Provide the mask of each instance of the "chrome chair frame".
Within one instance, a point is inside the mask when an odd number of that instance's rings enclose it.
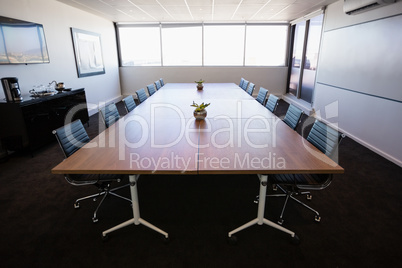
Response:
[[[306,195],[307,200],[312,200],[312,195],[309,191],[316,190],[322,190],[328,187],[331,183],[333,178],[333,174],[273,174],[268,176],[268,182],[272,184],[274,192],[278,188],[284,193],[280,194],[275,194],[265,195],[268,197],[285,197],[285,201],[279,217],[278,224],[283,224],[284,220],[283,217],[289,198],[306,208],[315,213],[314,221],[321,222],[321,217],[318,211],[294,197],[299,196]],[[316,120],[307,138],[307,140],[318,149],[329,157],[333,157],[345,135],[330,127],[322,122]],[[259,196],[257,196],[254,202],[259,203]]]
[[[125,197],[115,193],[118,190],[129,186],[129,184],[123,185],[115,188],[111,188],[111,182],[121,182],[121,177],[116,175],[92,174],[65,174],[64,177],[67,182],[72,185],[77,186],[93,185],[98,188],[98,193],[76,199],[74,203],[74,208],[80,208],[80,201],[92,199],[96,202],[97,197],[103,196],[93,214],[92,220],[94,223],[98,222],[97,214],[106,197],[112,195],[127,201],[131,203],[131,199]],[[80,120],[78,119],[64,126],[52,131],[62,150],[65,159],[69,157],[90,141],[90,140]]]

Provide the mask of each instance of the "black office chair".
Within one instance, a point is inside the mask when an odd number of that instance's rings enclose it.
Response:
[[[240,88],[243,88],[244,80],[244,78],[241,78],[239,85]]]
[[[102,116],[102,118],[106,128],[108,128],[120,119],[120,115],[115,104],[116,103],[112,103],[108,105],[99,109],[100,112]]]
[[[286,124],[294,130],[295,130],[297,126],[301,120],[301,117],[304,112],[302,110],[291,104],[290,105],[283,120]]]
[[[276,109],[278,105],[279,99],[278,97],[272,94],[270,94],[268,98],[267,102],[265,106],[267,109],[273,113],[275,113]]]
[[[80,208],[80,201],[88,199],[92,199],[96,202],[96,198],[103,195],[103,197],[94,212],[92,219],[94,223],[98,221],[97,213],[102,203],[109,194],[131,202],[131,200],[113,192],[122,188],[130,185],[128,184],[112,189],[110,186],[112,182],[120,182],[122,176],[113,175],[85,174],[66,174],[64,176],[67,182],[75,186],[93,185],[98,189],[98,193],[92,195],[77,199],[74,204],[74,208]],[[63,152],[65,158],[69,157],[90,141],[90,140],[80,120],[78,120],[52,131],[56,138]]]
[[[159,80],[161,85],[162,88],[165,84],[164,85],[164,81],[161,77]]]
[[[136,105],[134,99],[132,95],[130,95],[122,99],[123,102],[125,106],[125,108],[128,114],[130,112],[135,108],[136,108]]]
[[[278,223],[280,224],[284,223],[283,216],[287,203],[290,198],[315,213],[315,221],[320,222],[321,218],[319,212],[299,200],[295,198],[295,196],[306,195],[308,200],[312,200],[312,194],[308,191],[317,190],[322,190],[329,186],[331,183],[333,176],[332,174],[272,174],[268,176],[268,182],[273,185],[274,191],[278,187],[284,194],[278,194],[266,195],[269,197],[286,197]],[[335,156],[339,145],[341,141],[346,135],[340,133],[336,130],[317,120],[316,120],[307,138],[307,140],[323,153],[329,157]],[[258,196],[255,202],[258,203]]]
[[[253,92],[255,88],[255,84],[251,82],[249,82],[246,92],[252,96]]]
[[[256,100],[263,105],[264,105],[265,100],[268,93],[268,90],[262,87],[261,86],[258,94]]]
[[[146,94],[145,90],[143,89],[145,88],[142,88],[136,91],[136,92],[138,99],[140,103],[144,102],[148,97]]]
[[[159,80],[156,80],[154,83],[156,87],[156,90],[159,90],[161,88],[161,84]]]
[[[249,81],[244,79],[243,83],[241,88],[245,91],[246,91],[248,87]]]
[[[148,86],[147,84],[147,89],[150,97],[151,96],[156,92],[155,84],[154,86],[154,84],[150,84]]]

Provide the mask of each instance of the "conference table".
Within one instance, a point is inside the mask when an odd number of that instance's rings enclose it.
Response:
[[[140,217],[137,182],[140,174],[256,174],[260,181],[259,200],[256,218],[228,233],[229,239],[237,232],[256,224],[261,225],[265,224],[287,233],[293,238],[298,240],[297,234],[269,220],[264,217],[268,174],[313,174],[332,174],[343,173],[343,168],[322,153],[237,85],[233,83],[205,83],[203,90],[197,90],[195,83],[167,83],[145,101],[101,133],[81,149],[52,169],[53,174],[129,174],[133,218],[103,232],[101,236],[106,237],[109,233],[132,224],[137,225],[142,224],[158,232],[168,239],[168,233]],[[199,103],[211,103],[207,108],[207,117],[203,120],[196,120],[193,115],[194,107],[190,107],[193,102]]]

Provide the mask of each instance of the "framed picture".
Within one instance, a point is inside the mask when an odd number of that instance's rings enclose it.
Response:
[[[84,77],[103,74],[105,73],[105,69],[102,55],[101,38],[100,34],[95,33],[82,30],[74,28],[71,28],[71,31],[77,69],[78,77]]]

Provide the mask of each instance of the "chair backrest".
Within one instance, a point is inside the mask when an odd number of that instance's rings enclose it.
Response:
[[[113,103],[106,105],[106,106],[99,109],[103,119],[106,128],[108,128],[120,119],[120,115],[118,111],[115,103]]]
[[[266,104],[265,107],[273,113],[275,113],[275,111],[278,105],[279,99],[278,97],[272,94],[270,94]]]
[[[249,83],[249,81],[244,79],[242,87],[242,89],[246,91]]]
[[[156,89],[154,84],[149,84],[148,86],[147,84],[147,89],[150,97],[151,96],[156,92]],[[141,100],[140,102],[142,102]]]
[[[256,100],[263,105],[264,105],[265,100],[268,93],[268,90],[262,87],[261,86],[258,94]]]
[[[89,142],[90,140],[80,119],[78,119],[70,123],[51,132],[56,136],[56,138],[64,154],[64,157],[67,158],[77,151],[79,149]]]
[[[283,120],[286,124],[294,130],[296,128],[300,121],[301,117],[304,112],[302,110],[291,104],[290,105]]]
[[[163,79],[161,77],[159,80],[162,87],[165,85]]]
[[[248,84],[248,86],[246,92],[251,95],[252,95],[255,88],[255,84],[251,82]]]
[[[133,110],[136,106],[134,99],[132,95],[130,95],[122,99],[123,102],[125,106],[127,113],[128,113]]]
[[[161,84],[159,80],[157,80],[154,82],[156,86],[156,90],[159,90],[161,88]]]
[[[340,142],[344,135],[340,133],[336,130],[320,121],[316,120],[313,126],[308,135],[307,140],[323,153],[330,157],[334,154]]]
[[[244,78],[241,78],[239,85],[240,88],[243,88]]]
[[[138,99],[140,103],[144,102],[148,97],[147,96],[144,88],[142,88],[136,91],[136,92]]]

